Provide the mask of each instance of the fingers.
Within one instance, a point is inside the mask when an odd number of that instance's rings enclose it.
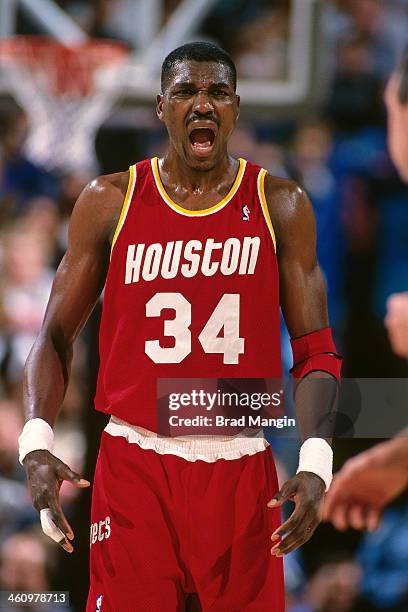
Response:
[[[365,529],[366,525],[366,509],[361,505],[356,504],[350,507],[348,515],[349,519],[349,525],[353,528],[357,530],[361,530]]]
[[[73,547],[69,540],[74,539],[74,533],[65,516],[61,508],[58,497],[59,486],[57,484],[52,494],[49,488],[36,506],[40,513],[41,526],[45,534],[58,543],[69,553],[73,552]]]
[[[85,488],[91,485],[88,480],[84,479],[65,464],[61,461],[57,469],[58,476],[62,479],[71,482],[75,486],[81,488]]]
[[[367,513],[367,517],[366,522],[367,528],[369,531],[373,531],[377,530],[380,524],[381,518],[382,513],[380,509],[374,508],[370,508]]]
[[[280,556],[288,553],[305,543],[312,535],[320,521],[320,504],[324,489],[324,485],[320,478],[312,474],[305,472],[301,472],[286,482],[267,505],[271,508],[279,506],[285,501],[291,498],[295,503],[295,508],[288,520],[276,530],[271,537],[273,543],[283,537],[280,541],[273,546],[271,550],[272,555]]]
[[[305,543],[312,536],[320,521],[319,515],[314,505],[306,502],[302,503],[297,502],[295,509],[287,521],[286,521],[271,535],[271,542],[277,542],[271,549],[271,555],[280,556],[288,553]],[[280,542],[276,541],[280,539]]]
[[[308,522],[308,524],[305,519],[301,528],[295,529],[285,538],[278,544],[275,545],[271,550],[271,554],[275,556],[281,556],[291,552],[305,543],[313,534],[316,529],[318,522],[314,520]]]
[[[278,493],[277,492],[267,505],[268,507],[272,508],[281,506],[286,500],[292,499],[295,495],[297,490],[297,486],[291,483],[291,481],[286,481],[283,485]]]
[[[52,517],[56,525],[70,541],[74,539],[74,535],[73,531],[64,514],[60,505],[58,498],[53,499],[49,499],[48,507],[52,513]]]
[[[385,318],[385,324],[388,330],[391,344],[394,352],[402,356],[406,356],[408,353],[408,292],[392,294],[387,301],[387,314]]]
[[[271,537],[271,540],[274,541],[289,533],[299,525],[304,515],[299,509],[295,509],[288,520],[283,523],[279,528],[275,530]]]
[[[379,527],[381,516],[381,510],[377,508],[371,507],[367,508],[360,504],[355,504],[339,503],[325,519],[332,522],[333,526],[340,531],[345,531],[350,528],[353,528],[357,530],[362,530],[366,529],[370,531],[374,531]]]
[[[338,481],[335,477],[329,489],[324,498],[323,502],[323,506],[322,517],[324,521],[328,521],[333,511],[336,507],[341,501],[342,497],[342,488]]]
[[[337,530],[342,531],[346,531],[348,527],[348,520],[347,515],[348,511],[348,507],[345,503],[340,503],[334,507],[331,513],[331,521],[333,525]]]
[[[73,551],[73,547],[70,541],[74,538],[73,532],[61,508],[59,501],[59,490],[64,479],[70,482],[78,488],[88,487],[91,483],[72,470],[59,459],[47,451],[37,456],[33,456],[25,465],[34,507],[39,511],[42,528],[45,534],[58,543],[69,553]]]
[[[42,529],[45,534],[56,542],[60,544],[68,553],[72,553],[73,547],[66,537],[62,530],[58,527],[54,519],[54,515],[50,508],[45,508],[40,511],[40,518]]]

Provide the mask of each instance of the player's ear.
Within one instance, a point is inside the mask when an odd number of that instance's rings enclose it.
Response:
[[[164,98],[163,94],[157,94],[156,99],[156,112],[158,117],[160,121],[163,121],[163,106]]]
[[[240,112],[240,97],[241,96],[237,95],[236,96],[237,111],[236,120],[239,118]]]

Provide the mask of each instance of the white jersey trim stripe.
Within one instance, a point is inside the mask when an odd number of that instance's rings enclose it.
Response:
[[[146,450],[152,450],[161,455],[169,454],[177,456],[191,462],[199,460],[211,463],[220,459],[231,460],[239,459],[244,456],[253,455],[268,448],[269,444],[260,431],[251,431],[245,436],[223,437],[219,436],[207,437],[171,437],[160,436],[155,433],[140,427],[132,425],[112,416],[104,431],[114,437],[124,437],[128,443],[135,444]]]
[[[113,237],[111,249],[111,255],[116,242],[120,233],[125,222],[132,198],[136,182],[136,166],[135,164],[129,167],[129,180],[127,190],[121,211],[118,223]]]
[[[261,169],[258,176],[257,182],[259,201],[260,199],[261,206],[265,221],[267,225],[273,242],[275,253],[277,249],[276,242],[276,238],[272,222],[270,216],[264,190],[264,183],[267,172],[265,169]]]
[[[167,193],[161,180],[158,165],[158,157],[151,158],[151,164],[152,172],[157,189],[161,197],[170,208],[179,214],[189,217],[201,217],[213,214],[223,209],[228,204],[238,191],[245,173],[247,163],[245,159],[239,158],[239,167],[238,172],[230,191],[221,201],[207,209],[199,210],[189,210],[184,208],[172,200]]]

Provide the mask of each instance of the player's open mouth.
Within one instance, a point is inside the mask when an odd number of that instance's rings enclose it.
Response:
[[[215,136],[215,130],[211,128],[207,127],[194,127],[189,134],[189,138],[193,149],[196,154],[201,155],[208,155],[212,150],[214,146]]]

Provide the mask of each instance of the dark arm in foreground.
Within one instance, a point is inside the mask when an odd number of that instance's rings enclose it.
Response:
[[[68,386],[74,342],[92,311],[103,289],[109,262],[110,240],[118,218],[123,199],[121,182],[125,182],[120,175],[113,175],[119,178],[112,181],[108,177],[95,180],[84,190],[75,206],[70,224],[68,249],[56,273],[42,328],[27,360],[24,379],[24,402],[26,419],[40,418],[53,427]],[[64,536],[60,543],[67,552],[72,552],[73,532],[64,515],[59,502],[59,489],[65,479],[79,487],[89,486],[89,482],[83,479],[47,450],[35,450],[26,455],[23,462],[26,471],[34,507],[39,511],[49,507],[52,520]]]
[[[273,178],[267,175],[265,183],[265,194],[276,235],[280,285],[280,299],[283,313],[291,338],[297,338],[324,328],[328,327],[326,292],[322,275],[316,256],[316,234],[313,210],[307,195],[294,182]],[[324,481],[317,475],[307,471],[301,471],[285,483],[279,492],[268,505],[275,508],[287,500],[295,501],[295,507],[290,517],[272,536],[273,547],[272,554],[279,555],[288,553],[305,543],[312,535],[321,520],[319,510],[325,489]],[[328,373],[321,371],[310,373],[296,384],[295,399],[297,416],[303,442],[309,438],[324,437],[330,444],[330,435],[318,435],[318,425],[333,409],[334,399],[337,394],[337,381]],[[325,379],[326,392],[322,394],[316,393],[317,387],[311,382],[313,378]]]

